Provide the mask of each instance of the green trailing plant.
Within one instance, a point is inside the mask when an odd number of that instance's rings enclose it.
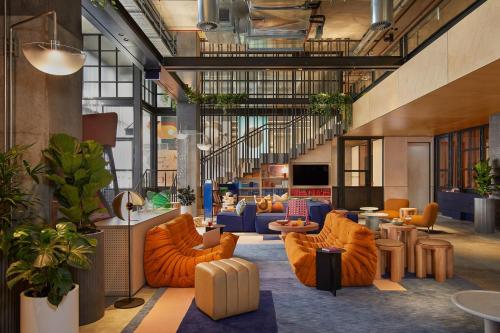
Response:
[[[119,0],[90,0],[91,3],[96,7],[104,9],[105,8],[109,5],[116,9],[117,5],[117,1]]]
[[[248,100],[248,94],[202,94],[195,91],[186,84],[185,89],[186,96],[189,104],[210,104],[214,105],[219,108],[222,108],[225,112],[229,108],[239,104],[245,104]]]
[[[343,125],[344,130],[348,130],[352,125],[352,97],[343,93],[336,93],[332,94],[328,93],[319,93],[310,96],[310,109],[313,114],[332,116],[336,114],[340,115]]]
[[[97,240],[88,238],[77,232],[76,226],[71,222],[57,224],[55,229],[47,225],[29,224],[19,226],[13,231],[11,258],[13,262],[9,267],[6,274],[8,288],[12,288],[22,280],[29,284],[28,296],[35,297],[47,297],[49,302],[55,306],[59,305],[63,298],[73,287],[73,281],[69,268],[88,269],[91,264],[89,255],[94,252]]]
[[[30,163],[23,159],[23,155],[30,146],[15,146],[5,152],[0,152],[0,249],[7,253],[9,245],[9,231],[14,225],[26,222],[36,218],[36,213],[34,209],[38,203],[38,199],[31,190],[32,186],[39,183],[39,177],[43,170],[43,164],[38,164],[32,167]]]
[[[47,166],[47,177],[54,186],[54,194],[60,205],[59,211],[65,216],[58,220],[64,222],[71,222],[78,226],[78,230],[86,232],[95,232],[95,226],[91,220],[92,214],[101,211],[100,204],[99,191],[107,186],[113,179],[111,174],[106,168],[106,162],[103,156],[103,147],[98,143],[92,140],[81,142],[75,138],[65,134],[56,134],[51,137],[48,148],[43,151]]]
[[[195,200],[195,196],[194,191],[189,185],[185,188],[179,188],[178,191],[178,199],[182,206],[188,206],[192,205]]]
[[[495,184],[495,179],[493,173],[493,169],[489,162],[489,159],[486,159],[475,164],[474,169],[474,180],[476,185],[475,190],[479,195],[486,198],[490,196],[494,191],[500,189],[500,186]]]

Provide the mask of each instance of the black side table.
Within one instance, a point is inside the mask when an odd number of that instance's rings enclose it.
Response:
[[[341,258],[341,254],[346,250],[340,249],[337,251],[325,251],[321,248],[316,249],[316,250],[316,288],[319,290],[324,290],[331,291],[335,297],[336,295],[336,291],[341,289],[341,269],[342,265]]]
[[[205,229],[206,232],[216,229],[220,229],[219,230],[222,235],[223,231],[223,230],[225,226],[226,225],[218,224],[214,224],[211,226],[206,226]]]

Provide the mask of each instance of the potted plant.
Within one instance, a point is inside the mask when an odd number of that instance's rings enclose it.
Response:
[[[75,138],[65,134],[55,134],[50,139],[48,148],[43,151],[47,166],[47,176],[54,188],[54,195],[59,204],[59,211],[62,215],[58,222],[71,222],[75,224],[79,232],[97,240],[97,248],[92,258],[93,266],[88,271],[74,270],[73,274],[76,282],[81,285],[80,310],[80,324],[82,325],[97,321],[104,315],[105,307],[104,284],[104,237],[103,232],[98,230],[93,222],[92,217],[95,213],[102,211],[99,191],[108,185],[113,178],[110,172],[106,170],[106,162],[103,156],[103,146],[92,140],[81,142]]]
[[[482,197],[474,199],[474,217],[475,231],[479,233],[495,233],[495,227],[496,200],[492,197],[493,191],[500,189],[500,186],[496,185],[492,167],[488,159],[479,162],[474,167],[474,180],[476,185],[475,192]]]
[[[96,244],[96,240],[78,233],[74,224],[70,222],[57,223],[55,229],[49,226],[34,223],[18,226],[13,232],[11,242],[12,251],[9,253],[14,262],[9,266],[6,276],[8,285],[10,289],[21,282],[28,282],[29,288],[20,295],[21,311],[20,330],[24,333],[49,333],[56,332],[77,333],[79,329],[78,299],[79,299],[78,285],[73,283],[69,267],[80,269],[88,269],[90,265],[89,255],[93,250]]]
[[[189,185],[185,188],[179,188],[178,191],[178,199],[181,205],[181,214],[189,213],[189,214],[193,215],[193,208],[192,206],[195,200],[195,196],[194,191]]]
[[[8,256],[10,245],[11,231],[13,227],[21,223],[30,221],[37,218],[35,209],[39,199],[33,194],[32,187],[39,182],[39,175],[42,171],[43,165],[39,164],[33,167],[27,161],[23,159],[23,155],[29,146],[16,146],[4,152],[0,152],[0,276],[5,276],[8,266]],[[19,332],[19,298],[20,288],[11,291],[3,278],[0,283],[0,304],[5,305],[0,312],[0,332],[11,333]]]

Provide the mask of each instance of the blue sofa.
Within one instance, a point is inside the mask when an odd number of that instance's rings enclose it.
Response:
[[[278,233],[268,228],[268,224],[273,221],[279,220],[285,218],[285,213],[261,213],[257,214],[256,204],[250,201],[246,206],[241,216],[240,216],[234,212],[222,212],[217,215],[217,223],[225,225],[224,231],[233,232],[257,232],[261,234]],[[309,212],[310,220],[319,223],[321,230],[326,216],[331,210],[331,205],[322,202],[308,201]],[[284,204],[286,211],[286,201]]]

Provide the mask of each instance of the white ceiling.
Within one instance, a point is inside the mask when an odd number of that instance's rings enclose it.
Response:
[[[324,28],[323,38],[343,38],[360,39],[368,29],[370,24],[370,0],[327,0],[322,2],[321,7],[316,14],[322,14],[326,16],[326,24]],[[197,20],[197,0],[153,0],[153,2],[163,17],[169,30],[197,30],[196,26]]]

